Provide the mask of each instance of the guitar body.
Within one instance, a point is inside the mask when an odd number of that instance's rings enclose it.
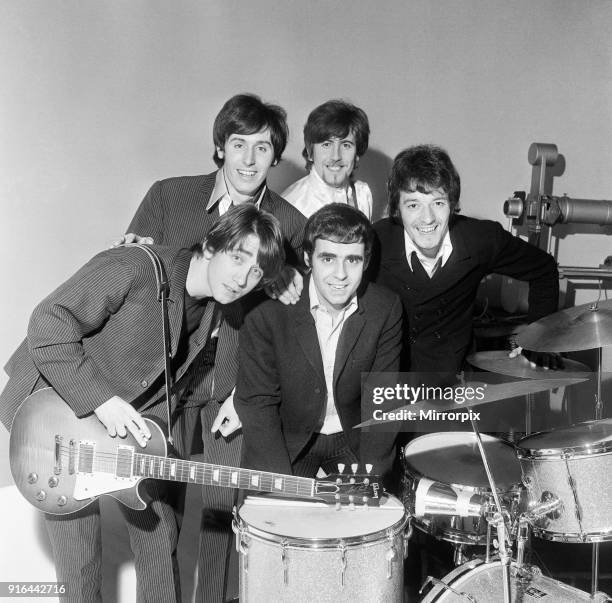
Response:
[[[146,501],[138,490],[139,483],[146,478],[139,476],[118,477],[115,470],[117,455],[121,448],[129,447],[139,452],[162,457],[167,456],[167,444],[161,427],[154,420],[145,419],[152,435],[145,448],[141,448],[130,433],[124,438],[110,437],[105,428],[95,415],[78,419],[72,410],[52,388],[45,388],[35,392],[24,401],[15,415],[10,435],[10,464],[13,477],[19,491],[33,506],[46,513],[59,515],[73,513],[91,504],[99,495],[106,494],[112,496],[126,506],[139,510],[146,508]],[[96,459],[109,458],[109,471],[78,471],[77,461],[82,466],[87,461],[85,451],[94,451]]]

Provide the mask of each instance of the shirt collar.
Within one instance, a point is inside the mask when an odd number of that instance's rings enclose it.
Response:
[[[309,292],[310,310],[314,317],[316,310],[320,309],[324,311],[327,311],[320,303],[315,284],[314,280],[311,275],[309,282]],[[355,311],[358,307],[357,295],[355,292],[351,297],[347,305],[343,308],[342,313],[346,313],[348,310]]]
[[[333,195],[345,195],[348,200],[352,198],[352,187],[349,182],[346,187],[340,188],[333,187],[327,184],[321,177],[312,165],[308,176],[311,182],[311,186],[333,199]]]
[[[229,192],[224,174],[223,167],[217,170],[215,180],[215,184],[211,195],[206,207],[207,212],[211,211],[219,203],[219,212],[221,216],[227,211],[232,204],[232,200]],[[267,185],[265,182],[254,202],[254,203],[259,210],[264,195],[267,189]],[[251,198],[252,202],[256,198]]]
[[[412,253],[415,252],[419,260],[423,264],[429,264],[433,265],[440,260],[440,266],[445,265],[449,258],[453,250],[452,244],[449,230],[445,235],[437,254],[434,258],[429,258],[423,255],[414,243],[404,228],[404,238],[406,255],[410,269],[414,271],[412,264]]]

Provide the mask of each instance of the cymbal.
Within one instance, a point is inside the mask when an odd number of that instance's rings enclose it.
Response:
[[[606,300],[596,303],[592,303],[565,309],[534,322],[524,329],[519,335],[517,341],[520,346],[529,350],[543,352],[559,352],[583,350],[612,346],[612,300]]]
[[[505,375],[519,378],[536,379],[551,377],[581,377],[586,376],[582,373],[590,373],[589,367],[583,363],[565,358],[563,358],[564,368],[552,370],[537,366],[532,368],[530,362],[525,356],[519,355],[510,359],[508,351],[500,350],[479,352],[468,356],[467,360],[474,367],[497,374]]]
[[[394,413],[409,410],[417,411],[425,410],[448,411],[446,410],[460,411],[469,407],[482,405],[506,399],[522,396],[526,394],[555,389],[555,388],[572,385],[585,381],[587,377],[562,377],[564,378],[532,379],[508,382],[500,384],[472,381],[466,382],[459,385],[464,391],[468,388],[484,392],[483,398],[465,399],[464,403],[458,404],[453,399],[437,400],[423,400],[397,408],[392,409]],[[393,421],[395,419],[382,420],[370,419],[355,426],[356,427],[365,427]]]

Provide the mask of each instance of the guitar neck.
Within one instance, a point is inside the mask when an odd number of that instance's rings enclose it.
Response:
[[[315,492],[315,480],[313,479],[253,470],[145,454],[135,453],[133,457],[133,475],[140,477],[195,484],[244,489],[273,493],[277,493],[300,497],[313,497]]]

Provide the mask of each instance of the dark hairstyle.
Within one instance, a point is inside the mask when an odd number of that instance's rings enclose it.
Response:
[[[213,140],[215,147],[213,159],[217,166],[221,167],[225,161],[218,156],[217,148],[223,148],[228,138],[233,134],[247,135],[256,133],[269,128],[274,152],[274,162],[278,163],[286,146],[289,134],[286,111],[280,106],[262,102],[261,98],[253,94],[240,94],[232,97],[225,103],[216,117],[213,127]]]
[[[215,222],[204,241],[195,245],[192,250],[195,254],[202,255],[204,247],[210,252],[215,253],[235,250],[250,234],[258,236],[259,242],[257,261],[264,274],[261,282],[262,286],[275,280],[283,267],[285,262],[283,239],[279,222],[276,217],[269,213],[259,209],[254,204],[247,203],[237,206],[233,206]]]
[[[403,150],[395,157],[388,181],[388,215],[396,218],[399,214],[399,201],[400,191],[429,193],[435,190],[441,190],[447,194],[450,206],[451,214],[459,211],[460,183],[460,177],[449,156],[446,151],[436,145],[417,145]]]
[[[306,168],[310,170],[312,163],[312,148],[315,143],[320,143],[333,138],[344,138],[351,132],[355,135],[356,153],[359,158],[368,150],[370,128],[366,113],[361,109],[343,100],[330,100],[315,108],[309,115],[304,128],[304,147],[302,154],[306,162]]]
[[[304,233],[303,250],[311,260],[317,238],[339,243],[364,243],[364,266],[367,266],[371,255],[374,238],[374,231],[367,217],[360,211],[346,204],[340,203],[332,203],[324,206],[311,215],[306,224]]]

